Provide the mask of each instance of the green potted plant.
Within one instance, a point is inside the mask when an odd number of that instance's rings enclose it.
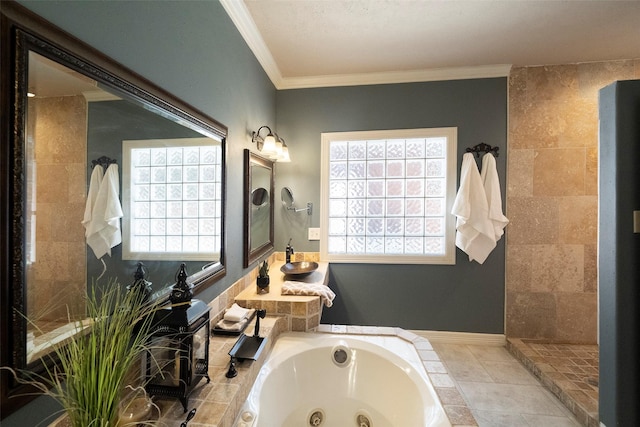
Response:
[[[260,294],[268,293],[269,289],[270,279],[268,274],[269,270],[269,265],[267,260],[264,260],[260,266],[258,271],[257,284],[257,293]]]
[[[128,424],[120,418],[121,411],[129,411],[126,388],[131,386],[129,382],[141,355],[146,351],[151,329],[152,312],[156,309],[157,303],[144,302],[144,295],[137,292],[125,292],[119,284],[110,281],[105,291],[97,291],[94,286],[86,297],[88,320],[75,322],[75,333],[72,338],[59,345],[53,345],[53,352],[46,356],[57,361],[56,367],[49,368],[41,375],[25,370],[18,380],[33,386],[39,391],[56,399],[61,405],[66,415],[65,425],[73,427],[102,427],[123,426]]]

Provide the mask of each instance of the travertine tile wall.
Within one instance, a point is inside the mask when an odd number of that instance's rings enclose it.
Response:
[[[640,78],[640,60],[617,61],[566,65],[513,68],[509,80],[509,115],[506,206],[510,223],[507,234],[506,275],[507,304],[506,331],[508,337],[542,338],[560,342],[595,343],[597,335],[597,307],[598,93],[599,89],[614,81]]]
[[[86,186],[87,102],[83,96],[67,97],[36,98],[30,101],[27,150],[30,155],[30,168],[35,172],[26,178],[29,182],[36,177],[35,199],[31,194],[30,202],[35,200],[34,216],[35,226],[35,261],[27,269],[29,288],[28,314],[31,319],[66,322],[68,315],[65,305],[76,301],[76,307],[69,307],[72,313],[84,313],[82,298],[72,296],[83,294],[86,289],[86,256],[84,230],[82,223],[86,198]]]

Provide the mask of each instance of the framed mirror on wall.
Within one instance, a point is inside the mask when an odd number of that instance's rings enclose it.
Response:
[[[248,267],[253,263],[271,252],[274,248],[274,163],[270,160],[245,149],[244,154],[244,244],[244,266]]]
[[[118,282],[123,287],[133,282],[137,264],[142,261],[155,298],[167,298],[181,262],[186,262],[195,294],[225,276],[226,127],[15,3],[7,1],[1,8],[2,65],[1,76],[2,98],[0,199],[2,223],[0,254],[0,366],[43,373],[51,343],[63,340],[72,322],[85,316],[82,296],[89,287]],[[5,417],[34,397],[4,369],[0,373],[0,413]],[[118,211],[115,229],[106,245],[94,243],[91,221],[100,217],[97,200],[101,199],[109,212]],[[100,196],[104,183],[108,183],[106,197]]]

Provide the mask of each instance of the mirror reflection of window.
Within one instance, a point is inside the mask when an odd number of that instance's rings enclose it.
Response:
[[[220,167],[222,155],[220,142],[207,138],[185,138],[181,139],[129,141],[123,141],[123,181],[127,190],[123,195],[124,218],[123,225],[125,232],[123,259],[214,260],[219,254],[221,243],[221,230],[217,226],[221,213],[220,209],[222,196],[220,175],[215,172]]]

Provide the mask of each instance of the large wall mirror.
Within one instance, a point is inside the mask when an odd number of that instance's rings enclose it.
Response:
[[[16,4],[8,2],[2,6],[2,144],[0,188],[2,226],[0,256],[1,366],[42,372],[50,344],[62,340],[73,327],[72,322],[86,316],[82,297],[89,286],[102,287],[117,280],[123,287],[133,282],[137,264],[142,261],[155,298],[166,298],[181,262],[186,262],[195,294],[225,275],[225,145],[227,128]],[[1,416],[7,415],[30,399],[20,395],[26,391],[5,371],[1,371]]]
[[[245,231],[244,254],[244,266],[248,267],[256,261],[273,250],[274,246],[274,162],[245,149],[244,156],[244,180],[245,184],[244,199],[244,227]]]

